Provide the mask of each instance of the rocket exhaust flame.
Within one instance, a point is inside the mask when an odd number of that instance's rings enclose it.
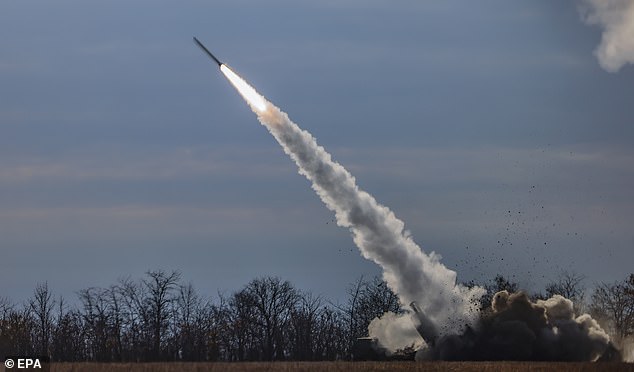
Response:
[[[267,101],[252,87],[243,79],[236,74],[225,64],[221,64],[220,69],[225,76],[241,95],[245,101],[249,104],[254,112],[258,114],[266,110],[267,106]]]
[[[243,79],[230,69],[227,65],[223,63],[215,56],[194,36],[193,40],[196,44],[203,51],[219,66],[220,70],[247,102],[251,107],[254,112],[258,113],[266,110],[266,100],[260,95]]]

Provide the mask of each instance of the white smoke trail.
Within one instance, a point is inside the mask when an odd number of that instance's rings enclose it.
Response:
[[[260,121],[275,138],[299,168],[299,172],[312,182],[312,187],[329,209],[335,212],[337,224],[350,229],[355,243],[364,257],[373,261],[383,267],[383,277],[389,286],[399,297],[401,304],[406,306],[414,300],[436,326],[440,334],[460,332],[467,324],[472,325],[477,317],[478,301],[485,291],[477,287],[470,289],[456,283],[456,273],[439,262],[441,257],[433,252],[425,254],[404,229],[404,224],[386,207],[377,203],[371,195],[359,189],[354,178],[343,166],[332,160],[331,155],[318,145],[314,137],[291,121],[286,114],[269,102],[223,64],[222,71],[247,102]]]
[[[598,24],[604,28],[600,45],[597,48],[594,53],[598,57],[600,65],[608,72],[616,72],[623,66],[628,63],[634,63],[634,1],[630,0],[583,0],[586,7],[582,9],[585,22],[589,24]]]

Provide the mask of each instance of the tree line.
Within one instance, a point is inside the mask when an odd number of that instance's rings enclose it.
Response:
[[[111,286],[103,288],[92,287],[78,291],[78,306],[69,306],[63,298],[54,296],[47,283],[38,283],[32,295],[24,304],[18,305],[0,296],[0,355],[45,355],[56,361],[141,362],[154,361],[261,361],[284,360],[351,360],[356,338],[367,336],[367,328],[372,319],[388,311],[403,312],[397,297],[380,278],[360,279],[348,286],[348,294],[345,304],[336,304],[310,292],[299,290],[289,282],[276,277],[256,278],[230,295],[219,294],[215,300],[201,296],[191,283],[184,284],[178,271],[149,270],[140,280],[121,279]],[[634,334],[634,273],[621,282],[596,284],[588,301],[582,275],[564,273],[546,287],[543,294],[533,294],[533,298],[544,298],[559,294],[571,299],[579,311],[590,312],[617,338],[624,339]],[[490,295],[500,290],[517,291],[518,285],[499,275],[484,285],[489,293],[482,301],[483,311],[490,303]]]

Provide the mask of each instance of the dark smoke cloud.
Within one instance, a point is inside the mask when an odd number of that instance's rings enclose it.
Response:
[[[506,291],[495,293],[491,308],[481,319],[474,328],[469,329],[460,335],[449,335],[441,337],[434,345],[418,352],[416,357],[420,360],[521,360],[558,361],[595,361],[601,357],[611,360],[621,360],[620,354],[612,346],[609,338],[596,321],[586,314],[575,317],[572,301],[558,295],[544,301],[532,302],[524,292],[510,294]]]

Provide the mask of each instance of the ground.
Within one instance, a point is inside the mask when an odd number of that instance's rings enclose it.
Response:
[[[270,363],[258,362],[239,363],[110,363],[54,363],[51,367],[51,372],[89,371],[155,371],[159,372],[178,371],[226,371],[230,372],[255,371],[328,371],[343,372],[366,371],[475,371],[482,372],[497,371],[634,371],[634,364],[630,363],[561,363],[539,362],[274,362]]]

